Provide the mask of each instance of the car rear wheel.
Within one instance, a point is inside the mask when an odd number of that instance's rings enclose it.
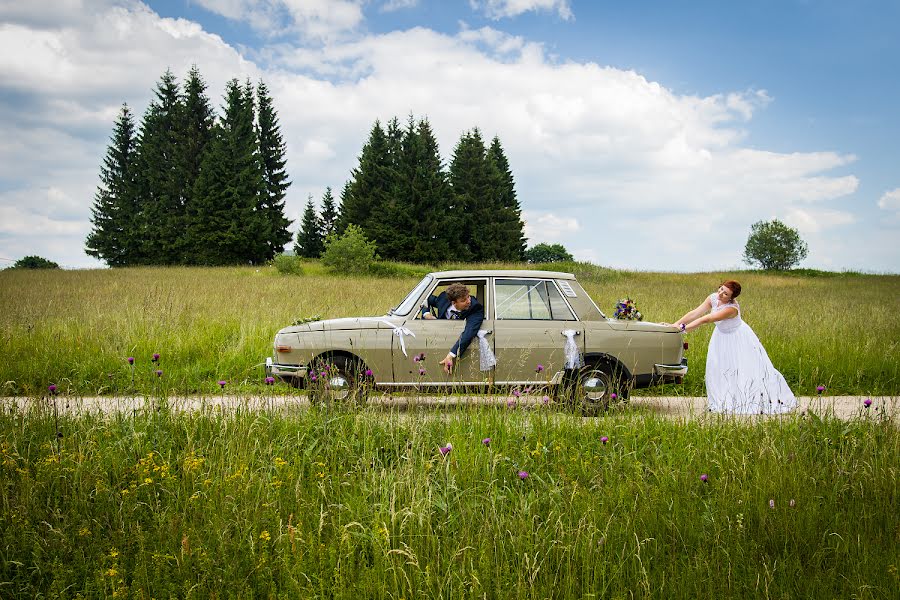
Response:
[[[623,388],[620,378],[616,376],[609,365],[601,363],[588,364],[570,378],[567,391],[568,398],[572,406],[586,416],[594,416],[607,410],[612,402],[623,399]]]
[[[365,367],[361,361],[350,357],[338,356],[330,360],[322,361],[316,371],[310,376],[307,384],[310,390],[310,397],[312,401],[347,404],[352,403],[363,404],[367,401],[368,389],[368,383],[365,373]],[[311,380],[313,376],[317,377],[315,381]]]

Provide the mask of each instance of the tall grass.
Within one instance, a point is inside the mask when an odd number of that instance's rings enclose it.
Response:
[[[150,405],[133,415],[56,416],[43,400],[28,411],[0,413],[0,597],[77,597],[529,598],[642,597],[675,598],[896,598],[900,560],[900,434],[889,420],[870,415],[846,423],[813,415],[749,422],[713,418],[683,423],[621,412],[589,421],[541,409],[466,408],[444,414],[397,413],[371,407],[361,412],[315,409],[284,414],[206,410],[177,415]],[[438,449],[449,442],[453,449],[444,456]]]
[[[52,382],[69,394],[153,393],[159,386],[181,393],[213,391],[217,380],[227,380],[231,388],[259,389],[264,358],[270,354],[275,331],[299,318],[380,315],[399,302],[417,281],[415,277],[344,277],[325,274],[317,262],[303,263],[303,276],[280,276],[274,268],[143,268],[83,271],[0,271],[0,379],[4,394],[41,395]],[[851,274],[823,277],[767,274],[758,272],[681,274],[614,271],[576,262],[548,268],[574,271],[602,309],[609,314],[618,298],[630,295],[648,320],[672,321],[694,307],[725,278],[735,276],[743,282],[742,312],[795,392],[808,395],[821,383],[832,393],[896,395],[900,389],[900,277]],[[711,326],[688,335],[691,372],[684,385],[654,392],[702,395],[705,357]],[[150,362],[154,352],[162,354],[160,364]],[[519,268],[523,265],[482,265],[489,267]],[[133,370],[125,360],[135,357]]]

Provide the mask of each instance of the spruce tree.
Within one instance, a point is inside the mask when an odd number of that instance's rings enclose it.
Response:
[[[223,116],[215,128],[215,135],[202,165],[201,172],[194,189],[194,201],[190,217],[190,245],[195,249],[194,262],[209,265],[247,263],[260,264],[266,260],[270,222],[259,209],[261,197],[265,190],[262,164],[260,160],[254,123],[252,90],[249,85],[242,88],[234,78],[226,86],[226,103]]]
[[[96,193],[91,219],[93,227],[86,240],[86,253],[105,262],[110,267],[126,266],[133,263],[140,242],[135,229],[139,214],[139,208],[134,181],[136,174],[136,147],[135,126],[132,114],[127,104],[123,104],[116,122],[110,144],[100,170],[101,182]]]
[[[301,226],[297,234],[294,250],[296,255],[306,258],[316,258],[320,257],[324,249],[324,244],[321,229],[321,222],[315,211],[312,197],[310,194],[301,222]]]
[[[144,115],[141,126],[138,148],[138,169],[137,186],[141,204],[141,221],[136,230],[136,236],[143,241],[141,251],[134,254],[135,262],[143,264],[174,264],[180,261],[180,237],[183,231],[184,213],[185,183],[178,165],[179,150],[178,146],[183,120],[183,106],[175,76],[167,69],[157,85],[154,98]]]
[[[497,236],[499,240],[498,260],[515,262],[525,260],[526,239],[524,233],[524,224],[521,218],[521,208],[516,193],[513,175],[499,139],[495,135],[487,152],[487,158],[492,164],[497,177],[495,184],[495,190],[492,195],[497,199],[496,220]]]
[[[426,119],[422,119],[415,126],[410,118],[404,142],[404,174],[408,182],[406,194],[407,213],[413,217],[411,226],[413,245],[408,261],[422,263],[436,263],[456,258],[455,252],[451,255],[451,248],[455,249],[457,244],[449,236],[451,229],[447,224],[452,218],[450,211],[450,189],[440,156],[437,142],[429,123]]]
[[[177,133],[178,176],[182,180],[183,198],[183,209],[177,216],[177,228],[180,233],[176,243],[177,251],[176,263],[187,264],[193,261],[192,257],[196,249],[188,247],[189,239],[184,233],[190,225],[190,214],[194,212],[194,188],[199,177],[201,167],[213,135],[214,112],[206,92],[207,86],[195,64],[190,70],[184,84],[182,99],[183,109],[183,117],[180,129]]]
[[[379,121],[376,121],[361,154],[358,167],[353,170],[346,197],[342,199],[342,207],[340,227],[341,232],[350,224],[357,225],[368,239],[374,241],[380,252],[386,209],[392,192],[393,177],[388,138]]]
[[[265,190],[261,197],[260,209],[268,221],[269,226],[268,235],[266,240],[265,259],[269,260],[282,251],[286,243],[290,241],[292,236],[288,228],[291,223],[284,215],[286,190],[290,185],[285,168],[286,162],[285,158],[286,150],[275,109],[267,87],[261,80],[257,87],[258,110],[257,127],[259,142],[260,159],[262,163]]]
[[[327,187],[322,202],[322,211],[320,221],[320,227],[321,239],[324,240],[335,233],[338,217],[338,212],[332,192],[331,187]]]
[[[486,150],[479,130],[477,128],[463,134],[454,151],[449,173],[452,192],[451,218],[448,228],[456,237],[455,254],[460,261],[498,261],[499,254],[494,223],[495,211],[497,204],[493,196],[497,175],[492,163],[486,159]]]

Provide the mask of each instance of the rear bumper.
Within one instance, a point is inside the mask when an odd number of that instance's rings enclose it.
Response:
[[[668,378],[682,378],[688,373],[687,358],[682,358],[681,363],[676,365],[660,364],[654,364],[654,376]]]
[[[661,384],[675,383],[676,384],[682,384],[684,376],[688,373],[687,359],[685,356],[679,364],[672,365],[664,364],[655,364],[654,369],[652,373],[639,375],[634,378],[633,385],[634,388],[645,388]]]
[[[282,379],[289,378],[305,378],[309,369],[304,365],[291,365],[275,363],[271,357],[267,357],[265,363],[265,371],[267,376],[277,377]]]

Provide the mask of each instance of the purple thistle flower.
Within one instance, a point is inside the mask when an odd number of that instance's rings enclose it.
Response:
[[[128,357],[127,360],[130,365],[133,365],[135,360],[134,357]]]
[[[872,402],[873,401],[869,398],[867,398],[863,403],[866,408],[868,408],[871,406]]]
[[[617,395],[616,393],[611,393],[610,395],[610,399],[612,400],[616,400],[618,396]]]
[[[371,369],[366,369],[365,374],[366,377],[372,377],[373,375],[373,373]]]
[[[609,439],[607,435],[606,437],[605,435],[600,438],[601,443],[605,444],[608,443]]]
[[[820,395],[825,391],[826,387],[822,385],[818,385],[816,389],[817,393]]]
[[[700,480],[705,483],[708,482],[708,475],[704,473],[700,475]]]
[[[775,501],[774,499],[770,499],[768,503],[770,509],[774,509],[775,507]]]
[[[517,398],[519,398],[521,394],[521,392],[517,389],[513,391],[513,395]]]
[[[438,448],[441,454],[441,455],[445,456],[451,452],[452,448],[452,444],[448,442],[446,446]]]
[[[152,357],[152,362],[158,362],[160,358],[160,354],[158,353],[154,353]]]
[[[485,446],[490,446],[491,442],[491,438],[489,437],[482,439],[482,444]]]
[[[161,370],[156,370],[155,373],[157,377],[161,377],[163,373],[163,371]]]
[[[320,377],[327,377],[328,375],[328,371],[323,371],[320,373]]]
[[[265,383],[268,385],[273,385],[275,381],[274,377],[269,376],[265,378]]]
[[[57,390],[57,386],[54,384],[50,384],[48,387],[49,392],[52,394],[56,394]]]
[[[221,389],[222,387],[222,390],[225,386],[227,382],[224,380],[220,380],[217,382]]]
[[[542,397],[542,402],[544,405],[548,405],[550,401],[550,397],[546,395]]]
[[[312,382],[316,382],[317,380],[317,376],[314,374],[313,373],[310,377],[310,378]]]
[[[420,357],[417,355],[416,355],[413,360],[417,363],[420,361]]]
[[[541,373],[544,369],[544,367],[542,364],[538,364],[535,369],[537,373]]]
[[[529,473],[527,471],[521,470],[518,472],[518,476],[520,480],[524,480],[528,478],[529,477]]]
[[[421,376],[425,375],[426,371],[425,368],[420,368],[419,371],[419,375]]]
[[[516,403],[515,399],[511,398],[507,401],[507,407],[511,409],[516,407]]]

